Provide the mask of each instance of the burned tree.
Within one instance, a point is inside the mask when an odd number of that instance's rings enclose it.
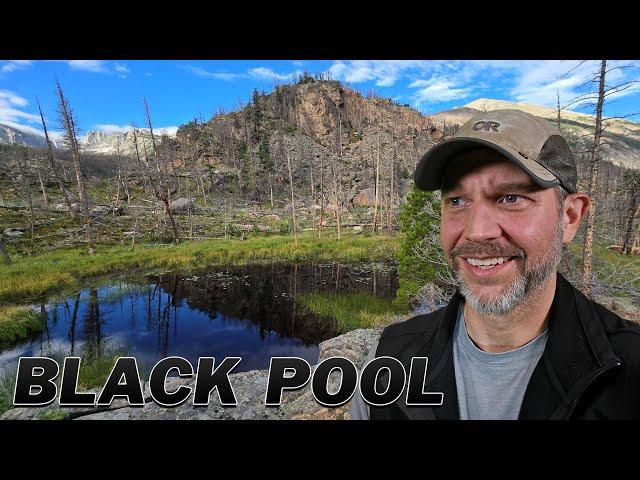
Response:
[[[148,184],[151,188],[155,197],[162,202],[170,221],[174,242],[179,243],[180,237],[171,206],[171,194],[178,190],[177,189],[171,190],[170,179],[165,152],[159,152],[154,133],[148,104],[145,97],[144,102],[145,114],[152,142],[152,154],[141,158],[135,128],[134,131],[134,144],[138,163],[143,169]]]
[[[85,235],[89,254],[94,253],[92,233],[92,222],[90,214],[90,202],[86,191],[84,178],[81,166],[80,150],[77,138],[77,127],[73,116],[73,112],[64,94],[61,84],[57,82],[57,92],[59,103],[59,112],[60,118],[64,131],[64,141],[71,155],[76,176],[78,196],[80,210],[85,219]]]

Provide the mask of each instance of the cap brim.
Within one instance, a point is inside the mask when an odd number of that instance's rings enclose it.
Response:
[[[445,166],[450,159],[464,152],[482,147],[488,147],[496,150],[527,173],[535,183],[545,188],[550,188],[560,184],[559,180],[550,172],[534,161],[522,158],[516,153],[500,145],[481,139],[469,137],[457,137],[442,142],[434,146],[423,155],[418,164],[414,173],[414,182],[417,188],[421,190],[431,191],[440,189],[442,176]]]

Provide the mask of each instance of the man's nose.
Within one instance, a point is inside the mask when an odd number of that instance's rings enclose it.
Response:
[[[498,238],[502,235],[502,230],[498,221],[498,213],[487,205],[477,204],[469,210],[464,233],[468,240],[472,241],[481,242]]]

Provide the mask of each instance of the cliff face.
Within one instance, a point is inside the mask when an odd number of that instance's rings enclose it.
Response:
[[[108,133],[101,131],[90,131],[81,139],[81,146],[83,150],[90,153],[109,154],[115,154],[135,156],[134,136],[133,131],[114,133]],[[152,152],[152,141],[150,132],[146,129],[137,129],[136,133],[140,155],[148,154]],[[154,129],[154,134],[158,143],[162,136],[162,131]]]
[[[258,172],[258,181],[263,182],[265,169],[260,164],[260,142],[268,141],[270,157],[273,164],[272,178],[276,190],[284,191],[287,187],[288,175],[288,160],[292,165],[294,181],[297,185],[316,190],[320,189],[320,168],[322,164],[324,191],[332,189],[334,167],[346,200],[350,200],[361,190],[375,186],[375,162],[380,164],[380,184],[382,190],[390,190],[393,175],[394,192],[403,195],[418,159],[442,134],[427,118],[414,109],[396,104],[391,100],[364,96],[333,81],[310,81],[303,83],[279,86],[269,95],[254,94],[252,102],[239,111],[218,115],[202,125],[194,122],[180,128],[176,137],[179,161],[184,165],[195,164],[224,165],[242,175],[243,168],[248,176]],[[246,146],[247,154],[242,153]]]

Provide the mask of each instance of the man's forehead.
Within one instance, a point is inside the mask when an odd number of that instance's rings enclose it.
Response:
[[[479,149],[456,156],[448,162],[443,172],[442,183],[442,191],[447,191],[461,187],[465,184],[470,183],[481,178],[483,182],[498,187],[517,187],[536,190],[541,188],[532,180],[526,172],[510,161],[497,151],[490,149]]]

